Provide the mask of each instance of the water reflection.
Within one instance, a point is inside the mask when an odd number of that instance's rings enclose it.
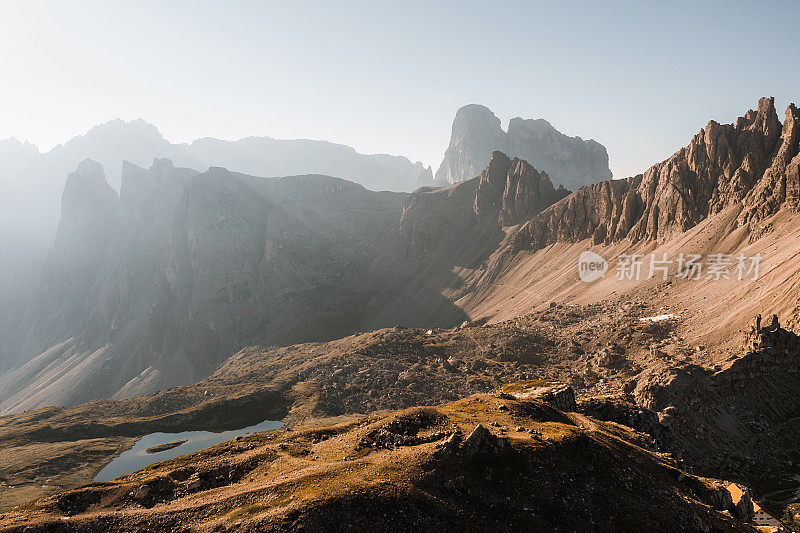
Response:
[[[282,428],[283,422],[267,420],[256,425],[240,429],[221,432],[197,431],[190,431],[175,433],[165,433],[159,432],[146,435],[136,442],[134,446],[117,457],[95,476],[94,481],[109,481],[123,475],[128,474],[155,463],[164,461],[201,450],[240,436]],[[147,453],[148,449],[172,442],[186,440],[186,442],[174,448],[154,453]]]

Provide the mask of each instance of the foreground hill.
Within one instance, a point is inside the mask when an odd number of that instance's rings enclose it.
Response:
[[[520,400],[508,394],[496,395],[479,394],[451,403],[355,419],[343,424],[254,435],[154,466],[108,483],[97,483],[39,500],[0,517],[0,531],[140,531],[143,527],[164,530],[189,527],[210,531],[302,530],[307,531],[352,530],[388,531],[413,530],[459,531],[463,529],[641,531],[659,530],[667,523],[674,530],[755,531],[730,516],[737,511],[726,498],[722,482],[683,474],[669,457],[646,450],[647,437],[616,424],[601,422],[577,413],[564,413],[547,403],[547,395]],[[567,395],[556,404],[567,411],[575,409]]]
[[[68,408],[49,407],[0,418],[0,444],[5,449],[0,467],[0,493],[6,505],[19,504],[36,495],[88,482],[121,448],[130,447],[132,438],[158,431],[212,430],[245,427],[269,418],[295,425],[322,418],[451,401],[468,394],[489,391],[508,381],[541,378],[569,382],[584,393],[608,393],[618,389],[634,373],[658,360],[650,353],[649,344],[672,337],[671,327],[653,328],[637,319],[648,312],[645,305],[633,303],[618,311],[606,306],[556,308],[511,322],[489,326],[467,326],[450,330],[386,329],[322,343],[309,343],[279,348],[255,346],[244,349],[225,362],[213,375],[199,383],[119,401],[97,401]],[[608,343],[618,343],[634,330],[637,346],[630,346],[623,364],[599,364],[593,354],[602,352]],[[590,330],[597,332],[589,338],[583,339]]]
[[[0,445],[5,450],[0,465],[0,494],[7,508],[40,496],[86,483],[139,436],[158,431],[215,430],[245,427],[266,420],[283,420],[291,427],[320,425],[322,419],[444,403],[476,393],[485,393],[521,380],[567,382],[578,391],[578,410],[596,419],[611,421],[645,433],[648,447],[672,455],[683,471],[743,482],[775,512],[793,500],[798,487],[792,465],[797,459],[797,381],[800,374],[800,340],[782,328],[747,336],[747,346],[731,353],[723,364],[711,367],[678,320],[649,320],[661,310],[644,302],[629,301],[587,306],[558,306],[507,322],[490,325],[471,325],[448,330],[386,329],[323,343],[310,343],[280,348],[250,347],[233,356],[210,377],[196,384],[122,401],[98,401],[69,408],[46,408],[0,418]]]

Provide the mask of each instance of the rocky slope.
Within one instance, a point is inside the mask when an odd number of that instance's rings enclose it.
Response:
[[[458,109],[453,123],[450,143],[440,166],[435,175],[435,184],[439,186],[466,180],[478,175],[493,151],[501,151],[512,157],[517,157],[546,172],[554,184],[574,190],[588,184],[611,178],[606,149],[594,140],[585,141],[578,137],[569,137],[560,133],[543,119],[536,120],[515,118],[510,121],[508,132],[503,131],[500,121],[487,107],[471,104]]]
[[[734,354],[720,366],[709,368],[693,365],[679,365],[668,370],[656,367],[645,371],[638,381],[635,396],[639,404],[658,413],[660,422],[669,427],[674,439],[673,446],[694,469],[710,474],[724,472],[726,476],[747,480],[769,500],[784,505],[795,501],[800,493],[800,484],[796,476],[796,466],[800,460],[800,400],[796,392],[800,386],[800,336],[783,329],[776,320],[774,324],[754,324],[746,336],[742,352]]]

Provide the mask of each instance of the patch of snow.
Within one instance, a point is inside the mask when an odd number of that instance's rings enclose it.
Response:
[[[679,315],[673,314],[662,314],[658,315],[649,317],[644,317],[639,319],[640,322],[658,322],[666,320],[675,319],[679,318]]]

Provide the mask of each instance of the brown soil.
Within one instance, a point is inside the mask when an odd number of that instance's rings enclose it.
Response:
[[[539,379],[571,383],[582,395],[615,391],[654,360],[649,345],[658,341],[666,352],[672,349],[679,357],[693,357],[688,346],[678,338],[674,324],[647,325],[637,319],[655,311],[642,302],[629,302],[622,305],[603,303],[580,307],[559,305],[502,323],[441,330],[393,328],[357,335],[326,343],[310,343],[281,348],[253,347],[240,351],[209,378],[193,386],[180,387],[125,401],[97,401],[69,408],[46,408],[0,418],[0,445],[10,452],[0,455],[0,475],[7,480],[0,487],[0,509],[7,509],[31,498],[89,481],[119,452],[132,445],[133,438],[155,431],[209,430],[242,427],[267,419],[284,420],[290,425],[313,424],[317,419],[451,401],[472,393],[490,391],[506,382]],[[627,345],[623,359],[600,365],[606,351],[623,344]],[[52,465],[49,472],[38,467],[41,463]]]
[[[107,483],[98,483],[44,498],[0,516],[0,531],[123,531],[196,529],[201,531],[330,530],[543,530],[652,531],[669,524],[674,529],[717,531],[752,530],[713,508],[713,495],[718,482],[681,473],[671,458],[646,449],[646,436],[611,422],[603,422],[575,413],[563,413],[538,400],[513,400],[504,395],[478,394],[436,407],[414,408],[381,416],[368,416],[348,423],[301,430],[285,430],[250,436],[160,464]],[[374,437],[382,432],[396,436],[398,443],[376,445]]]

